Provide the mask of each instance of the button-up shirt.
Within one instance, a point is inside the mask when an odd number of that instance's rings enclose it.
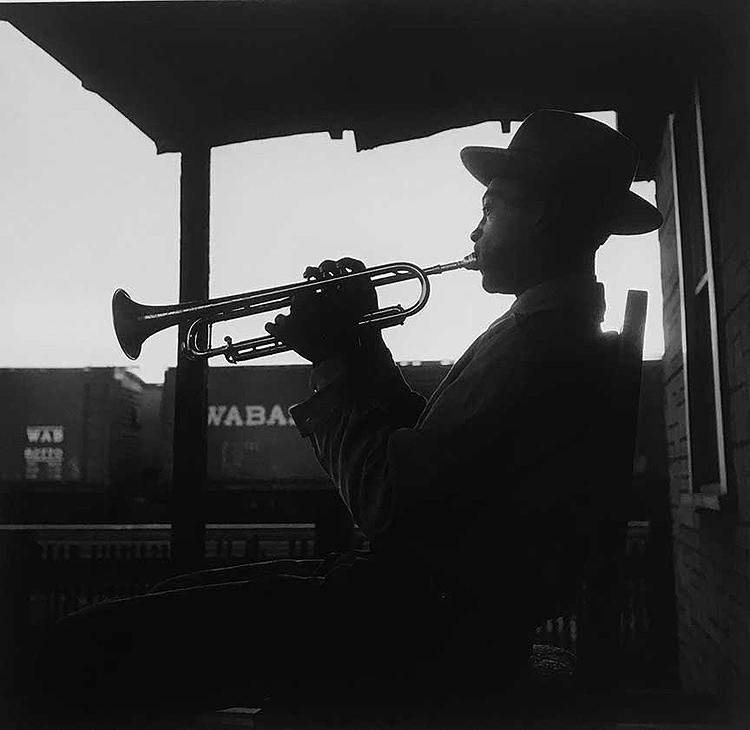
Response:
[[[590,277],[565,277],[530,288],[466,350],[427,402],[407,386],[381,339],[348,363],[327,363],[312,374],[318,392],[291,412],[302,434],[310,438],[318,458],[362,530],[369,536],[374,549],[433,574],[438,582],[477,601],[507,602],[507,585],[526,592],[531,603],[541,601],[537,588],[547,595],[561,578],[558,562],[565,554],[560,544],[571,524],[562,525],[571,506],[582,498],[584,466],[591,432],[601,427],[601,407],[606,390],[612,349],[599,327],[604,313],[603,286]]]

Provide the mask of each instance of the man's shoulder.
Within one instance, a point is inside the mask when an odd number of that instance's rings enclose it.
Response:
[[[515,327],[519,342],[525,346],[542,350],[562,348],[569,349],[571,345],[577,347],[598,348],[607,338],[602,333],[598,323],[593,318],[580,316],[565,310],[551,310],[530,314],[523,314],[515,317]]]
[[[517,345],[524,368],[529,376],[536,367],[546,371],[553,369],[559,370],[561,377],[565,372],[577,379],[605,375],[612,365],[615,354],[616,336],[611,333],[602,333],[597,323],[562,312],[542,312],[526,317],[519,318],[517,324]]]
[[[519,328],[516,316],[512,314],[507,314],[491,324],[470,349],[469,353],[473,349],[474,360],[488,358],[492,359],[505,358],[517,359],[522,350],[522,333]]]
[[[573,316],[566,312],[552,310],[530,314],[511,314],[493,323],[476,344],[473,357],[474,364],[492,363],[493,368],[503,362],[507,369],[521,369],[527,378],[536,367],[546,370],[550,368],[579,369],[582,373],[588,371],[598,372],[608,367],[615,352],[613,339],[602,331],[594,320]]]

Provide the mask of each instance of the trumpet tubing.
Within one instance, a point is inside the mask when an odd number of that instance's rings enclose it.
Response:
[[[288,347],[269,335],[235,342],[226,336],[224,344],[217,347],[201,347],[199,342],[201,333],[212,324],[283,309],[291,305],[293,297],[300,292],[312,290],[320,291],[357,279],[368,277],[374,288],[416,279],[421,285],[420,296],[414,304],[405,308],[400,305],[381,308],[364,316],[358,325],[385,328],[399,324],[422,309],[429,299],[430,287],[428,277],[461,269],[478,270],[476,256],[471,254],[458,261],[422,269],[411,263],[400,262],[373,267],[362,271],[322,280],[312,280],[208,300],[160,306],[143,305],[132,300],[126,291],[119,289],[115,291],[112,302],[113,324],[118,341],[124,353],[133,360],[139,357],[144,340],[157,332],[175,325],[187,325],[187,331],[182,346],[189,357],[197,359],[223,355],[227,361],[233,363],[288,351]]]

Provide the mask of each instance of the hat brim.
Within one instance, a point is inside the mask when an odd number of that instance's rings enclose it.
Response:
[[[463,164],[473,177],[487,187],[493,178],[502,177],[533,181],[543,178],[549,171],[542,156],[528,150],[516,150],[487,147],[465,147],[460,154]],[[628,190],[617,203],[609,224],[612,235],[640,235],[657,229],[662,225],[663,217],[656,207],[638,195]]]

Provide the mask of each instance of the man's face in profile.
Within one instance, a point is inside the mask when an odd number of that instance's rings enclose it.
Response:
[[[535,267],[539,265],[539,257],[542,253],[535,244],[544,212],[544,203],[539,197],[535,197],[521,181],[511,179],[493,178],[482,199],[482,219],[471,235],[482,276],[482,286],[487,292],[513,294],[520,293],[534,278]]]

